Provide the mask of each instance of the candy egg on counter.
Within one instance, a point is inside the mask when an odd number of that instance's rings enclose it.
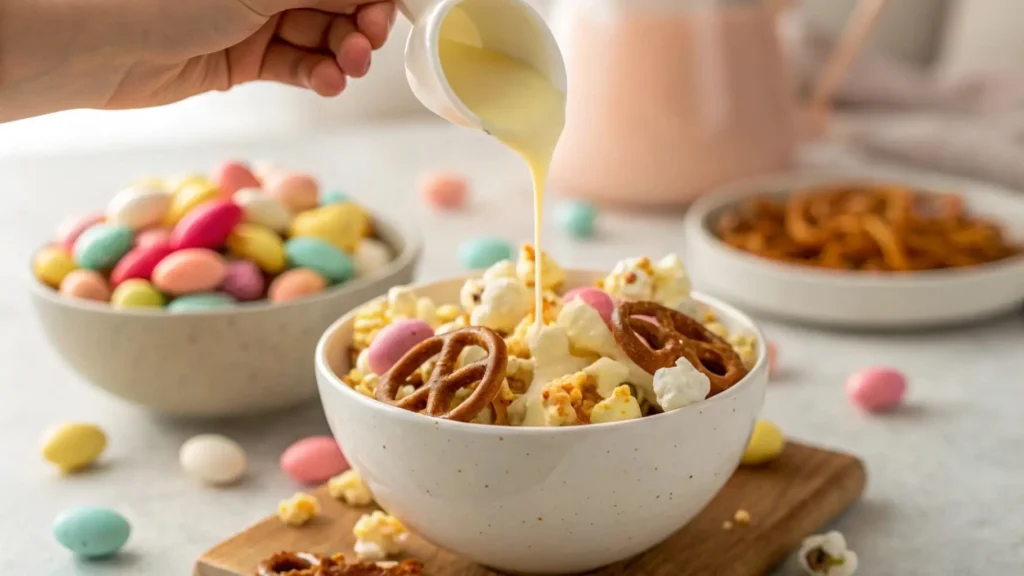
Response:
[[[371,238],[366,238],[361,241],[352,258],[355,270],[355,276],[362,277],[372,275],[389,264],[392,259],[392,253],[390,247],[382,241]]]
[[[111,305],[116,309],[139,308],[162,308],[166,303],[165,297],[145,279],[137,278],[124,281],[115,288],[111,296]]]
[[[231,307],[235,305],[236,301],[230,296],[226,294],[217,292],[208,292],[206,293],[192,294],[176,298],[171,303],[167,305],[166,310],[170,313],[185,313],[217,310]]]
[[[95,270],[104,270],[112,268],[131,248],[133,243],[133,232],[131,228],[108,224],[97,224],[84,231],[78,238],[75,243],[73,254],[75,261],[80,267]]]
[[[55,242],[61,245],[71,254],[74,250],[74,245],[80,235],[87,229],[97,224],[104,222],[106,215],[99,213],[67,217],[58,227]]]
[[[296,268],[287,271],[275,278],[270,284],[267,296],[269,301],[278,303],[295,300],[323,291],[328,284],[322,275],[313,270],[306,268]]]
[[[172,252],[171,248],[165,243],[154,242],[147,245],[136,247],[122,257],[110,274],[110,282],[112,286],[116,287],[126,280],[134,279],[150,280],[157,265]]]
[[[42,249],[33,257],[33,272],[37,279],[44,284],[53,288],[57,288],[68,274],[77,268],[76,264],[68,251],[61,245],[52,245]]]
[[[78,269],[67,274],[60,284],[59,293],[65,297],[103,302],[109,301],[111,294],[109,286],[106,279],[96,271],[84,269]]]
[[[268,228],[248,223],[243,223],[236,226],[226,241],[230,253],[240,258],[252,261],[263,271],[272,274],[280,273],[285,267],[287,262],[283,243],[280,237]]]
[[[218,189],[222,199],[230,199],[237,191],[248,188],[260,188],[260,182],[245,163],[237,161],[227,161],[218,165],[211,174],[211,180]]]
[[[777,375],[779,370],[778,361],[778,348],[774,341],[768,341],[766,345],[768,364],[769,376]]]
[[[334,438],[329,436],[312,436],[299,441],[293,444],[284,451],[280,460],[281,469],[296,482],[309,485],[322,483],[348,469],[349,465]]]
[[[498,238],[486,237],[467,240],[459,246],[459,259],[462,266],[468,269],[485,269],[503,260],[511,260],[513,256],[513,249],[510,243]]]
[[[329,282],[333,284],[345,282],[354,275],[354,264],[347,254],[331,244],[321,239],[312,237],[297,237],[289,239],[285,246],[285,251],[288,261],[295,267],[308,268],[317,272]]]
[[[376,375],[384,374],[410,350],[418,344],[434,336],[434,331],[429,324],[421,320],[411,319],[395,321],[383,328],[371,343],[367,353],[367,360],[370,368]]]
[[[286,173],[271,177],[264,184],[264,188],[268,194],[276,199],[289,210],[295,214],[315,208],[319,203],[319,187],[316,180],[309,175],[298,173]]]
[[[439,172],[424,176],[419,183],[420,196],[425,203],[433,207],[452,210],[460,208],[466,204],[469,193],[469,185],[465,176],[452,172]]]
[[[219,190],[211,183],[201,178],[187,179],[175,192],[163,223],[168,226],[174,226],[188,213],[198,206],[218,198]]]
[[[266,282],[263,273],[256,264],[247,260],[239,260],[226,263],[225,274],[220,290],[240,301],[248,301],[257,300],[263,296]]]
[[[859,408],[868,412],[885,412],[894,410],[902,404],[907,388],[906,379],[901,372],[892,368],[884,367],[874,367],[859,371],[850,376],[846,384],[846,392],[851,402]]]
[[[351,253],[356,250],[360,242],[367,234],[370,226],[368,217],[360,208],[352,204],[344,203],[325,206],[297,214],[292,221],[289,234],[293,237],[308,237],[319,238],[333,245],[340,250]]]
[[[216,249],[222,247],[235,226],[242,220],[244,210],[236,204],[227,200],[212,200],[194,209],[183,217],[172,230],[170,244],[172,250],[179,250],[191,248],[201,248]]]
[[[336,190],[332,190],[321,194],[320,201],[321,206],[344,203],[347,203],[351,201],[349,197],[346,193]]]
[[[243,209],[245,222],[261,226],[282,234],[288,230],[292,217],[291,213],[279,201],[256,188],[246,188],[235,193],[233,200]]]
[[[65,423],[47,432],[43,437],[41,450],[43,458],[66,473],[77,471],[90,465],[100,456],[107,446],[107,438],[104,432],[96,425],[87,423]]]
[[[171,205],[171,194],[162,187],[151,184],[136,184],[125,189],[118,193],[112,198],[107,207],[107,222],[113,225],[124,226],[133,230],[138,230],[162,221],[165,217]]]
[[[201,483],[212,486],[222,486],[236,483],[244,476],[247,466],[247,458],[244,449],[236,442],[228,437],[216,434],[202,434],[191,438],[183,444],[179,451],[179,463],[188,476]]]
[[[87,558],[100,558],[110,556],[116,553],[127,543],[131,533],[130,523],[120,514],[108,508],[89,506],[84,506],[62,513],[55,519],[53,526],[53,535],[60,544],[75,554]]]
[[[171,253],[157,264],[152,273],[153,284],[162,291],[172,295],[180,295],[211,291],[218,287],[224,279],[226,273],[224,259],[216,252],[203,248],[192,248]]]
[[[139,247],[148,246],[154,244],[170,244],[171,229],[162,227],[153,227],[141,231],[135,236],[134,246]]]
[[[570,201],[559,205],[556,209],[556,220],[566,233],[575,238],[591,238],[594,234],[594,226],[597,215],[597,209],[590,203],[579,201]]]
[[[758,420],[756,423],[750,439],[742,457],[741,464],[749,466],[760,465],[771,461],[780,456],[784,450],[786,441],[782,431],[776,426],[768,421]]]
[[[608,293],[596,287],[581,287],[567,292],[563,297],[563,303],[567,303],[578,298],[599,312],[606,324],[610,325],[613,314],[616,306],[614,301]]]

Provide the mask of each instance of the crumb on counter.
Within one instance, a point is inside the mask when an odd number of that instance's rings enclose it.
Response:
[[[734,517],[734,521],[739,525],[745,526],[751,524],[751,515],[746,509],[740,509],[735,512]]]
[[[330,495],[334,498],[342,501],[351,506],[367,506],[373,503],[373,498],[372,494],[359,475],[355,470],[349,469],[341,474],[330,479],[328,483],[328,488]]]

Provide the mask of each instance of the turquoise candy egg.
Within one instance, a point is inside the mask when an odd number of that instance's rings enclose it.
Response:
[[[320,205],[323,206],[335,204],[351,202],[351,198],[345,193],[337,190],[333,190],[322,193],[320,200]]]
[[[597,215],[597,209],[591,204],[580,201],[572,201],[559,205],[556,211],[556,218],[559,225],[564,229],[566,233],[575,238],[588,238],[594,235],[594,225]]]
[[[79,236],[74,245],[73,255],[75,261],[80,267],[99,271],[111,269],[133,246],[133,232],[129,227],[104,224],[97,224],[87,229]]]
[[[285,242],[285,252],[290,265],[294,267],[308,268],[317,272],[332,284],[345,282],[354,275],[354,263],[348,255],[330,243],[315,237],[295,237]]]
[[[166,310],[171,313],[182,313],[195,312],[220,309],[230,307],[236,303],[235,299],[226,294],[218,292],[208,292],[188,295],[177,298],[166,307]]]
[[[87,506],[64,512],[55,519],[53,526],[53,535],[59,543],[77,555],[89,558],[96,558],[109,556],[119,551],[126,543],[130,537],[131,527],[129,523],[122,515],[108,508]]]
[[[468,269],[485,269],[500,261],[512,259],[514,251],[510,243],[498,238],[485,237],[468,240],[462,243],[459,249],[459,259],[462,266]]]

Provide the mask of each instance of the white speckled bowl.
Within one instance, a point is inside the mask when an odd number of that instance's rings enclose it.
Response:
[[[395,250],[395,259],[375,276],[356,279],[318,295],[286,304],[246,303],[230,309],[181,314],[142,310],[116,311],[105,304],[69,299],[34,281],[30,293],[45,334],[58,353],[84,379],[114,395],[154,411],[171,415],[212,417],[267,412],[310,400],[316,396],[315,378],[308,361],[322,332],[339,316],[386,291],[391,286],[410,283],[421,252],[420,238],[391,222],[375,217],[374,224],[378,236]]]
[[[560,574],[586,571],[637,555],[675,533],[704,508],[735,470],[762,404],[767,380],[764,340],[751,319],[715,299],[696,296],[713,310],[728,328],[751,331],[759,336],[759,361],[747,377],[723,394],[676,411],[629,422],[566,428],[516,428],[475,425],[436,419],[397,409],[359,394],[339,380],[349,369],[353,315],[347,315],[328,329],[316,349],[316,369],[322,400],[331,427],[350,463],[364,478],[380,505],[432,543],[501,571],[535,574]],[[442,302],[456,302],[463,278],[419,286],[416,293]],[[597,272],[569,271],[568,288],[591,284],[601,276]]]

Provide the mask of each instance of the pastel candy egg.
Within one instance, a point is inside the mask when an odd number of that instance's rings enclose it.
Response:
[[[323,206],[351,202],[350,198],[346,193],[336,190],[328,191],[322,194],[320,198],[320,205]]]
[[[243,214],[242,208],[229,200],[214,200],[197,207],[183,217],[174,228],[171,235],[171,249],[176,250],[192,248],[203,248],[216,249],[222,246],[236,225],[242,220]]]
[[[128,252],[117,264],[111,273],[110,278],[111,285],[116,287],[126,280],[133,279],[140,279],[149,280],[152,276],[156,266],[172,252],[171,248],[165,243],[153,243],[151,244],[137,247]]]
[[[120,514],[108,508],[87,506],[73,509],[60,514],[54,521],[53,532],[55,539],[66,548],[75,554],[87,558],[98,558],[110,556],[118,552],[127,542],[131,533],[130,523]]]
[[[286,257],[284,247],[280,237],[269,229],[255,224],[242,223],[236,226],[226,241],[230,253],[240,258],[252,261],[263,271],[275,275],[286,267]]]
[[[153,271],[152,278],[153,284],[162,291],[174,295],[211,291],[220,285],[225,275],[225,264],[223,258],[218,253],[208,249],[194,248],[172,253],[159,262]]]
[[[419,184],[420,194],[423,201],[431,206],[444,209],[458,209],[465,205],[469,194],[469,186],[465,177],[460,174],[447,172],[430,174],[421,179]]]
[[[284,451],[280,459],[281,469],[294,480],[300,483],[309,485],[322,483],[348,469],[349,465],[335,439],[329,436],[312,436],[296,442]]]
[[[260,188],[260,182],[245,163],[236,161],[226,161],[217,166],[211,175],[211,180],[218,189],[222,199],[230,199],[237,191],[247,188]]]
[[[429,324],[421,320],[407,319],[391,323],[381,330],[371,343],[367,353],[367,360],[370,368],[375,374],[382,375],[386,372],[410,350],[415,346],[434,335],[434,331]]]
[[[192,178],[187,180],[174,193],[166,216],[163,221],[166,226],[174,226],[187,214],[197,207],[207,202],[217,199],[219,195],[219,191],[215,185],[203,179]]]
[[[319,202],[319,188],[315,179],[309,175],[298,173],[286,173],[273,176],[264,182],[264,188],[268,194],[276,199],[289,210],[294,213],[305,211],[316,207]]]
[[[370,226],[368,216],[357,206],[345,203],[325,206],[304,212],[296,215],[291,224],[290,233],[291,237],[310,237],[319,238],[332,244],[340,250],[350,253],[354,253],[363,237],[368,233]]]
[[[846,384],[847,395],[852,403],[863,410],[870,412],[884,412],[893,410],[901,405],[907,388],[906,379],[900,372],[894,369],[885,367],[875,367],[862,370],[850,376]]]
[[[133,231],[129,227],[106,224],[99,224],[93,226],[82,233],[75,243],[73,254],[76,262],[80,267],[95,270],[106,270],[111,268],[131,249],[133,242]]]
[[[238,443],[227,437],[216,434],[203,434],[191,438],[183,444],[179,451],[179,463],[189,477],[203,484],[214,486],[220,486],[232,484],[240,480],[245,473],[247,465],[246,453]]]
[[[279,202],[274,198],[265,194],[261,190],[254,188],[246,188],[235,193],[233,199],[235,203],[242,207],[244,214],[244,221],[267,228],[276,232],[282,233],[288,230],[292,217],[291,213]]]
[[[116,309],[141,308],[161,308],[166,302],[165,297],[146,280],[137,278],[124,281],[114,289],[111,298],[111,304]]]
[[[613,299],[608,293],[600,289],[592,287],[583,287],[571,290],[563,296],[563,303],[567,303],[578,298],[599,312],[604,322],[610,326],[612,317],[616,307]]]
[[[59,293],[66,297],[104,302],[109,301],[111,294],[106,279],[100,274],[92,270],[80,269],[73,271],[66,275],[59,287]]]
[[[386,267],[392,259],[391,249],[384,242],[371,238],[366,238],[360,243],[353,256],[353,260],[355,269],[355,275],[359,277],[369,276]]]
[[[139,247],[148,246],[154,244],[170,244],[171,230],[163,227],[155,227],[141,231],[136,235],[134,243],[135,247]]]
[[[321,292],[325,289],[327,283],[323,276],[313,270],[306,268],[296,268],[285,272],[272,281],[268,290],[268,299],[272,302],[283,302],[295,300],[310,295]]]
[[[87,423],[65,423],[48,432],[43,438],[41,451],[43,458],[64,472],[73,472],[89,466],[99,457],[106,448],[107,440],[105,433],[98,426]]]
[[[171,195],[160,186],[136,184],[121,191],[112,198],[107,207],[107,222],[114,225],[124,226],[134,230],[138,230],[159,222],[165,217],[171,204]]]
[[[50,287],[57,288],[68,274],[76,269],[76,265],[70,254],[60,244],[43,248],[34,256],[32,266],[34,274],[39,281]]]
[[[741,463],[748,466],[764,464],[780,456],[785,448],[786,441],[780,429],[772,423],[762,420],[758,420],[742,457]]]
[[[206,311],[222,309],[232,307],[236,302],[232,297],[223,293],[208,292],[210,293],[191,294],[177,298],[170,303],[166,309],[169,313],[186,313]]]
[[[597,209],[591,204],[580,201],[562,203],[556,210],[556,219],[560,226],[571,236],[577,238],[588,238],[594,235],[594,226],[597,215]]]
[[[769,375],[775,375],[778,371],[778,350],[777,346],[774,342],[770,341],[766,344],[768,364]]]
[[[63,245],[69,253],[73,252],[75,243],[80,235],[87,229],[97,224],[104,222],[105,215],[98,213],[76,216],[71,216],[64,220],[58,227],[57,232],[56,243]]]
[[[462,243],[459,248],[459,259],[462,266],[468,269],[485,269],[503,260],[511,260],[513,256],[513,250],[511,245],[502,239],[490,237],[485,237],[468,240]]]
[[[225,276],[221,285],[220,290],[240,301],[249,301],[256,300],[262,297],[266,283],[263,274],[257,265],[250,261],[244,260],[230,262],[226,265]]]
[[[253,162],[253,174],[260,180],[261,184],[265,184],[272,179],[283,175],[287,173],[287,170],[282,166],[274,162],[265,160]]]
[[[309,268],[317,272],[333,285],[350,279],[354,273],[354,264],[347,254],[325,241],[318,238],[308,237],[291,238],[285,245],[285,251],[289,262],[295,267]]]

